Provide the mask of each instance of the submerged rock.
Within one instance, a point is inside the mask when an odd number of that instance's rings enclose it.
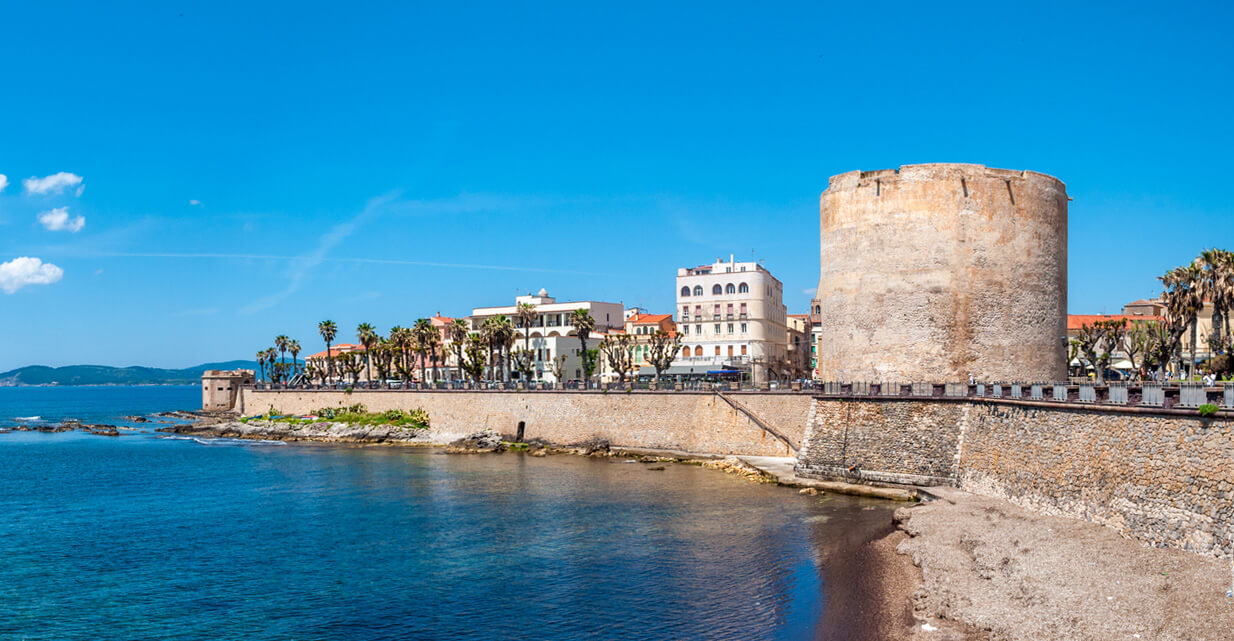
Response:
[[[82,429],[88,433],[96,435],[109,436],[119,436],[120,434],[116,426],[112,425],[83,425]]]

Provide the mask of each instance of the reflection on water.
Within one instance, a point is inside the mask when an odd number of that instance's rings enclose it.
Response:
[[[651,471],[648,465],[572,457],[450,456],[435,450],[311,446],[221,446],[145,435],[106,439],[87,434],[0,434],[0,535],[7,552],[0,566],[0,638],[55,639],[238,638],[253,639],[615,639],[793,639],[831,636],[854,625],[850,608],[832,609],[854,577],[845,565],[847,550],[889,529],[891,505],[841,497],[810,497],[684,464]]]

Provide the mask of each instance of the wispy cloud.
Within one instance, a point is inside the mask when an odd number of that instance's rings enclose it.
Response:
[[[78,186],[76,193],[79,197],[84,189],[83,178],[75,174],[67,172],[59,172],[42,178],[34,177],[23,180],[23,185],[27,194],[47,194],[62,193],[66,188]]]
[[[7,176],[3,174],[0,174],[0,192],[3,192],[9,183]]]
[[[502,265],[421,261],[393,259],[338,257],[322,257],[320,263],[346,263],[467,269],[541,273],[569,274],[599,276],[609,276],[609,273],[599,272]],[[149,253],[127,252],[98,252],[90,255],[105,257],[157,258],[180,259],[260,260],[300,262],[311,260],[306,256],[274,255],[268,254],[193,253]]]
[[[76,233],[82,229],[85,224],[85,220],[84,216],[71,217],[68,211],[68,207],[59,207],[51,210],[42,212],[37,215],[38,222],[46,229],[50,231],[67,231],[71,233]]]
[[[195,206],[200,207],[204,206],[202,202],[196,199],[192,199],[188,202],[190,206]]]
[[[56,283],[63,278],[63,269],[51,263],[43,263],[40,258],[30,257],[19,257],[7,262],[0,264],[0,289],[6,294],[13,294],[25,286]]]
[[[384,206],[397,198],[398,193],[392,193],[370,200],[361,212],[350,220],[336,225],[320,237],[316,248],[291,262],[288,284],[281,290],[251,303],[239,309],[242,314],[252,314],[277,305],[298,291],[312,271],[326,259],[328,252],[349,237],[364,223],[376,217]]]

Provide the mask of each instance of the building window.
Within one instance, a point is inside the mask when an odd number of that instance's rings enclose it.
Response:
[[[712,294],[715,295],[720,295],[722,292],[722,287],[718,284],[717,284],[713,286],[712,290]]]
[[[715,356],[720,356],[721,354],[721,349],[719,345],[714,346],[715,355],[714,353]]]
[[[728,355],[730,358],[734,355],[733,352],[733,346],[729,345],[727,349]]]
[[[681,295],[682,297],[686,297],[690,296],[690,288],[687,286],[683,286],[681,289]]]
[[[721,330],[721,325],[717,323],[717,324],[714,325],[714,332],[715,334],[719,334]]]
[[[683,348],[682,353],[682,357],[685,358],[689,358],[690,356],[690,349],[688,346],[684,347]]]
[[[701,325],[696,325],[696,334],[697,334],[701,335],[702,333]]]
[[[683,325],[683,334],[689,335],[689,326],[687,325]]]
[[[547,348],[545,348],[544,353],[544,360],[551,360],[551,349]]]
[[[749,288],[747,284],[743,282],[739,285],[738,292],[741,293],[747,293],[749,292]]]
[[[732,323],[728,323],[727,326],[727,331],[729,334],[733,333],[734,329],[734,325]]]
[[[700,345],[695,347],[694,355],[697,357],[702,357],[703,355],[703,349]]]
[[[720,311],[720,305],[715,303],[713,312],[716,318],[717,317],[718,318],[721,312]]]
[[[747,354],[747,347],[744,343],[741,347],[740,352],[743,356]]]
[[[747,304],[745,303],[741,303],[740,306],[740,312],[743,316],[744,317],[747,313]]]
[[[740,327],[741,331],[741,333],[746,333],[747,331],[747,323],[741,323]]]
[[[693,295],[696,296],[702,296],[703,294],[703,288],[700,286],[696,285],[693,289]]]
[[[682,307],[682,311],[681,313],[683,318],[685,318],[689,316],[689,309],[688,305],[683,305]]]
[[[736,290],[735,286],[731,283],[730,283],[726,285],[725,292],[727,294],[733,294],[737,291]]]

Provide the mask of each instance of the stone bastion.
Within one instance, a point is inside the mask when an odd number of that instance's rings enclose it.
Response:
[[[855,171],[834,176],[820,198],[821,266],[817,295],[822,314],[817,366],[822,380],[913,381],[967,380],[970,374],[981,380],[1059,380],[1066,375],[1067,203],[1065,184],[1053,177],[1035,172],[995,169],[973,164],[924,164],[879,171]]]

